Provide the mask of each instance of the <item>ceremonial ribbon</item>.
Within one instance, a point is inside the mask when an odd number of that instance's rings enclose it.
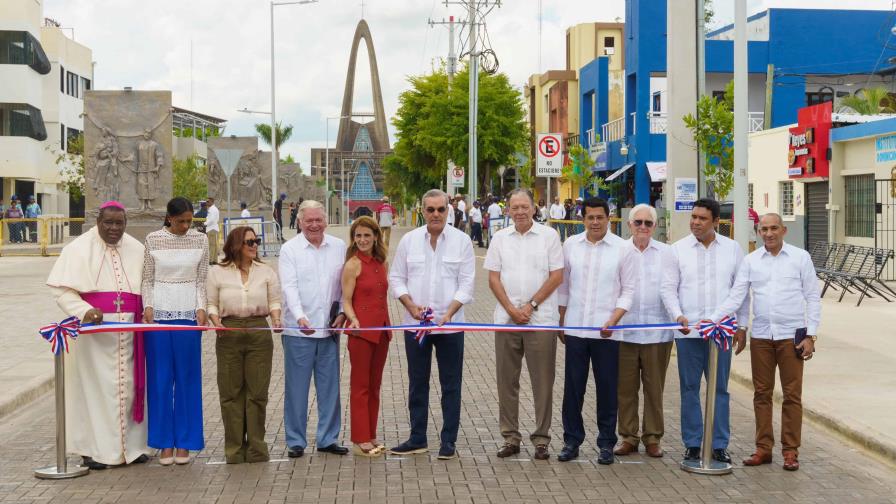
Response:
[[[730,316],[726,316],[717,324],[709,320],[703,320],[698,325],[698,331],[704,340],[712,340],[721,350],[726,351],[730,350],[731,340],[737,329],[737,324],[736,317]]]
[[[430,330],[424,328],[434,325],[433,320],[433,309],[430,307],[426,307],[421,314],[421,320],[420,324],[421,328],[417,330],[414,337],[420,346],[423,346],[425,337]]]
[[[54,355],[59,355],[64,351],[68,354],[69,348],[69,337],[73,340],[78,338],[80,326],[80,321],[77,317],[73,316],[67,318],[61,322],[48,325],[39,329],[40,335],[51,344],[51,350]]]

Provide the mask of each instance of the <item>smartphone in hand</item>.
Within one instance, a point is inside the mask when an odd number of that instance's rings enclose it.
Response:
[[[807,336],[807,327],[799,328],[795,331],[794,339],[795,351],[798,358],[803,358],[802,349],[798,347]]]

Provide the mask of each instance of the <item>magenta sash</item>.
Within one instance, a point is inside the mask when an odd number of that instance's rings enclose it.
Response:
[[[125,292],[120,293],[121,299],[120,311],[115,302],[119,296],[119,292],[91,292],[79,294],[83,300],[104,313],[128,313],[133,314],[135,323],[140,323],[142,319],[142,296]],[[134,332],[134,381],[133,420],[137,423],[141,423],[144,418],[144,402],[146,382],[144,339],[142,332]]]

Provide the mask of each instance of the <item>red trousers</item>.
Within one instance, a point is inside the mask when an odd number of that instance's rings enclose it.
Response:
[[[357,336],[349,336],[347,346],[351,362],[350,384],[351,441],[356,444],[368,442],[376,438],[376,433],[380,401],[380,393],[383,371],[387,357],[389,342],[388,336],[384,334],[378,343],[374,343]]]

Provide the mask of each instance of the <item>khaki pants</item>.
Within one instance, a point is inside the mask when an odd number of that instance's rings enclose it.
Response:
[[[264,462],[269,460],[268,447],[264,439],[265,433],[266,410],[272,366],[273,344],[271,332],[258,330],[246,331],[227,331],[216,339],[217,375],[222,419],[225,432],[225,456],[227,463]],[[223,326],[231,328],[248,328],[269,327],[264,317],[243,318],[229,317],[222,320]]]
[[[618,406],[618,431],[622,441],[627,442],[636,447],[642,442],[645,446],[651,444],[659,444],[664,434],[663,396],[666,374],[670,359],[673,342],[642,344],[624,342],[620,343],[619,358]],[[643,384],[644,399],[643,417],[639,432],[639,390]]]
[[[207,231],[207,234],[209,246],[209,261],[211,265],[217,263],[218,257],[218,231]]]
[[[495,334],[496,367],[499,407],[499,423],[502,435],[507,443],[519,446],[522,438],[519,428],[519,381],[524,356],[530,377],[534,402],[536,426],[530,437],[532,444],[549,444],[552,410],[552,398],[555,370],[557,337],[555,332],[545,331],[543,332],[503,332]]]
[[[381,228],[383,235],[384,244],[388,250],[391,234],[391,226],[385,226]]]
[[[804,361],[796,355],[794,344],[792,339],[774,341],[765,339],[751,338],[750,343],[751,362],[754,391],[754,408],[756,424],[756,442],[757,452],[770,455],[774,446],[774,437],[772,420],[773,396],[775,381],[775,368],[779,371],[783,394],[781,429],[782,452],[792,452],[797,454],[801,441],[801,432],[802,410],[801,400],[803,369]]]

